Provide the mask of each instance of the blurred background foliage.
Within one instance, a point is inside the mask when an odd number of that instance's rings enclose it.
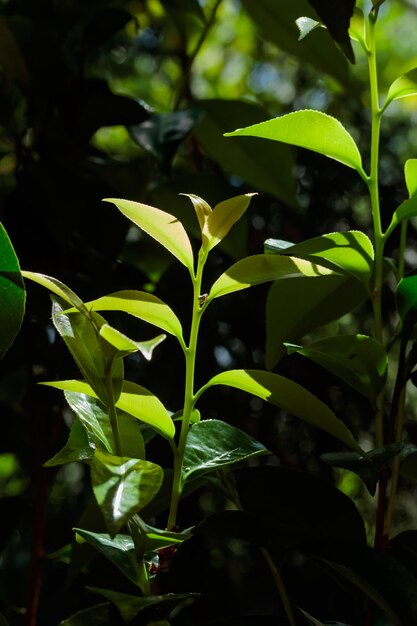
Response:
[[[247,215],[213,254],[207,268],[206,287],[236,258],[262,252],[264,239],[274,237],[296,242],[329,231],[357,228],[367,231],[371,221],[365,187],[352,171],[314,154],[250,138],[224,139],[222,133],[297,109],[315,108],[337,116],[356,138],[368,159],[369,119],[366,61],[356,47],[356,64],[351,67],[322,28],[299,43],[295,18],[315,15],[307,0],[112,0],[0,0],[0,217],[12,240],[23,268],[56,276],[87,300],[125,287],[153,291],[187,320],[190,298],[186,274],[158,245],[131,226],[102,197],[120,197],[143,201],[178,215],[194,237],[199,231],[191,204],[179,192],[199,194],[212,205],[227,197],[256,190],[259,194]],[[50,322],[50,302],[45,292],[29,284],[27,315],[17,342],[0,365],[0,407],[2,424],[0,446],[1,545],[0,608],[12,625],[39,624],[50,626],[93,601],[84,589],[90,570],[67,581],[68,545],[89,498],[84,466],[74,464],[58,470],[41,468],[66,440],[72,416],[59,393],[37,386],[40,381],[77,376]],[[335,450],[335,441],[275,409],[226,388],[207,395],[200,408],[204,417],[218,417],[242,428],[262,441],[275,454],[263,463],[307,470],[330,482],[334,481],[357,502],[372,535],[372,502],[356,475],[339,470],[335,476],[319,459],[320,453]],[[220,369],[264,366],[266,286],[212,305],[203,328],[197,377],[199,383]],[[385,223],[406,194],[402,171],[405,159],[417,157],[417,99],[408,97],[393,104],[383,124],[381,158],[382,209]],[[389,0],[382,6],[378,41],[382,92],[398,75],[417,65],[417,0]],[[310,387],[342,416],[363,442],[372,436],[370,405],[319,367],[294,354],[282,360],[278,370]],[[129,359],[127,376],[154,391],[173,412],[181,407],[183,374],[181,354],[168,340],[148,365],[139,355]],[[209,490],[184,503],[182,524],[193,523],[221,505]],[[404,485],[396,516],[396,529],[408,529],[417,518],[416,491],[411,482]],[[370,332],[369,311],[364,307],[332,324],[331,332]],[[240,543],[205,564],[222,581],[238,576],[230,565],[243,549]],[[145,324],[120,318],[114,321],[136,339],[149,338],[153,332]],[[409,269],[417,264],[416,224],[411,224],[406,259]],[[413,393],[409,408],[408,441],[417,444]],[[386,288],[386,324],[394,325],[392,293]],[[150,456],[169,467],[169,450],[155,447]],[[388,253],[395,257],[398,241],[392,236]],[[100,577],[110,574],[99,559]],[[316,338],[330,333],[328,327],[315,334]]]

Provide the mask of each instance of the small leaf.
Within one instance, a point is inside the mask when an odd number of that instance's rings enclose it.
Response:
[[[58,626],[87,626],[103,626],[110,623],[114,619],[113,610],[110,603],[107,602],[95,605],[79,611],[70,617],[62,621],[60,621]]]
[[[77,535],[86,541],[110,560],[136,585],[140,587],[141,573],[138,562],[136,557],[135,548],[132,538],[128,535],[118,534],[113,538],[108,534],[100,533],[96,533],[78,528],[73,528]]]
[[[349,32],[350,37],[355,40],[361,43],[366,50],[366,37],[365,24],[364,13],[359,7],[355,6],[353,14],[350,21]]]
[[[111,535],[114,536],[133,514],[138,512],[148,504],[158,492],[161,486],[163,477],[163,470],[159,465],[146,461],[132,458],[115,456],[103,451],[97,450],[94,455],[91,467],[92,484],[94,493]]]
[[[302,110],[285,115],[226,134],[224,136],[252,136],[286,143],[314,151],[334,159],[358,171],[361,176],[365,176],[362,166],[361,156],[357,146],[352,137],[338,120],[320,111],[308,110]]]
[[[192,426],[188,434],[187,438],[182,475],[182,484],[200,477],[208,473],[253,457],[270,453],[263,445],[239,429],[219,420],[204,420]]]
[[[415,315],[417,311],[417,275],[412,275],[404,278],[398,283],[396,291],[397,308],[403,322],[409,314]]]
[[[205,225],[208,218],[212,211],[210,205],[204,200],[198,196],[193,194],[187,194],[183,193],[179,194],[188,197],[191,201],[195,210],[196,215],[199,223],[201,232],[203,236],[203,243],[205,243],[204,236],[205,238],[204,231]]]
[[[216,385],[225,385],[243,390],[283,409],[311,424],[318,427],[332,435],[360,454],[364,454],[362,450],[353,437],[351,433],[342,421],[320,400],[310,392],[295,382],[280,375],[259,370],[230,370],[216,375],[205,385],[203,389]]]
[[[182,329],[180,321],[170,307],[161,300],[155,296],[146,292],[131,290],[119,291],[86,303],[86,307],[92,311],[121,311],[139,318],[158,327],[182,340]]]
[[[47,289],[73,306],[75,309],[88,315],[88,312],[84,304],[81,300],[72,290],[59,280],[52,277],[37,273],[26,271],[22,271],[23,277],[39,284]]]
[[[289,348],[290,353],[296,351],[322,366],[334,374],[370,399],[374,406],[379,392],[384,388],[387,374],[388,358],[383,346],[373,338],[363,335],[339,335],[326,338],[304,347]]]
[[[110,198],[104,200],[114,204],[126,217],[151,236],[173,254],[181,263],[187,267],[192,275],[194,271],[194,262],[193,253],[190,241],[186,232],[182,224],[172,215],[154,207],[145,204],[127,200]]]
[[[142,544],[142,548],[144,553],[155,551],[174,545],[180,545],[191,537],[190,528],[183,532],[176,532],[159,529],[145,523],[141,517],[135,514],[129,524],[129,528],[132,532],[132,536],[136,544],[137,550],[138,544]],[[138,540],[136,540],[135,533],[137,534]]]
[[[417,68],[413,68],[413,69],[396,79],[392,84],[389,89],[386,100],[383,106],[383,110],[394,100],[410,96],[417,96]]]
[[[107,324],[104,324],[100,329],[100,337],[103,350],[108,356],[113,358],[117,357],[121,358],[130,354],[140,351],[145,358],[149,361],[151,359],[154,348],[162,342],[166,337],[166,335],[160,335],[150,340],[142,342],[137,342],[129,338],[125,335]]]
[[[122,392],[115,406],[152,427],[164,437],[171,440],[175,437],[175,427],[171,418],[162,403],[156,396],[146,389],[135,383],[128,381],[123,381]],[[91,386],[86,381],[72,380],[63,381],[43,382],[42,384],[66,391],[84,394],[97,398],[97,396]]]
[[[293,257],[259,254],[242,259],[233,265],[215,281],[211,288],[208,298],[210,300],[254,285],[276,280],[280,278],[287,278],[297,276],[306,276],[315,277],[332,274],[333,271],[316,263]]]
[[[410,198],[414,198],[417,194],[417,159],[408,159],[405,163],[404,169],[405,177],[406,184],[409,195]]]
[[[315,20],[308,17],[301,17],[296,20],[296,24],[299,30],[299,36],[298,41],[302,40],[310,33],[317,28],[321,26],[321,23]]]
[[[0,326],[1,330],[0,335],[0,360],[13,342],[21,326],[23,319],[25,307],[25,290],[17,257],[6,231],[0,222]]]
[[[63,448],[43,465],[45,467],[52,467],[77,461],[90,460],[94,453],[94,449],[91,445],[88,435],[80,420],[75,419],[71,427],[70,433],[67,442]]]
[[[327,28],[331,36],[351,63],[355,63],[355,58],[348,32],[351,18],[355,8],[356,0],[338,0],[337,5],[331,0],[308,0],[309,4],[314,8],[320,18]]]
[[[210,250],[223,240],[231,228],[240,218],[249,206],[251,198],[257,194],[249,193],[243,195],[231,198],[217,204],[206,220],[205,227],[203,231],[203,236],[205,235],[208,242],[208,250]]]
[[[398,224],[404,220],[417,216],[417,196],[414,196],[409,199],[401,203],[394,213],[390,224],[385,234],[385,238],[389,237]]]

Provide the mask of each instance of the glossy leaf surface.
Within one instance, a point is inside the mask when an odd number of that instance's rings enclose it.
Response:
[[[281,281],[276,281],[270,288],[266,305],[267,338],[266,349],[266,364],[268,369],[272,369],[275,365],[286,353],[284,342],[293,342],[298,341],[306,334],[338,318],[342,315],[354,309],[366,299],[368,294],[363,285],[352,276],[335,274],[316,278],[305,277],[291,278]]]
[[[163,476],[163,470],[159,465],[146,461],[132,458],[115,456],[103,451],[97,450],[94,455],[91,467],[91,473],[93,490],[111,535],[114,536],[133,514],[145,507],[155,496],[161,487]]]
[[[146,292],[131,290],[116,292],[86,303],[86,305],[90,311],[119,311],[127,313],[152,324],[173,335],[178,337],[182,337],[182,329],[180,321],[170,307],[157,297]]]
[[[182,483],[198,478],[208,473],[253,457],[270,453],[263,445],[239,429],[219,420],[204,420],[192,426],[187,437],[182,476]]]
[[[274,373],[257,370],[230,370],[216,375],[207,383],[206,388],[216,385],[225,385],[239,389],[256,396],[289,412],[309,423],[322,429],[331,434],[349,447],[362,454],[361,449],[344,423],[319,399],[300,385],[289,379]]]
[[[13,342],[20,328],[23,319],[25,307],[25,291],[18,260],[12,245],[6,231],[0,222],[0,326],[1,330],[0,335],[0,360]]]
[[[392,84],[389,89],[384,107],[385,108],[394,100],[417,95],[417,68],[414,68],[405,74],[396,79]]]
[[[194,264],[193,253],[190,241],[186,232],[183,226],[179,220],[169,213],[148,205],[128,200],[110,198],[105,200],[107,202],[112,202],[126,217],[151,236],[168,250],[184,265],[193,273],[194,269]]]
[[[295,257],[260,254],[242,259],[233,265],[214,282],[209,293],[209,300],[262,283],[276,280],[280,278],[288,278],[296,276],[306,276],[315,277],[332,274],[332,270],[322,266],[319,262],[312,262]]]
[[[338,120],[322,112],[311,110],[302,110],[285,115],[226,134],[226,136],[249,136],[278,141],[314,151],[336,160],[356,170],[362,175],[363,171],[361,157],[357,146],[352,137]]]
[[[171,418],[160,400],[149,391],[137,384],[129,381],[123,381],[122,391],[118,400],[115,406],[152,427],[163,436],[169,439],[173,439],[175,432],[175,427]],[[74,380],[67,380],[42,383],[61,390],[85,394],[96,398],[97,396],[91,386],[84,381]]]
[[[379,392],[383,389],[386,381],[388,361],[387,355],[382,345],[373,338],[363,335],[339,335],[326,338],[304,347],[288,346],[289,353],[296,351],[322,366],[350,385],[361,393],[370,398],[374,405]]]
[[[417,159],[409,159],[405,162],[404,171],[406,184],[409,196],[411,199],[417,195]]]

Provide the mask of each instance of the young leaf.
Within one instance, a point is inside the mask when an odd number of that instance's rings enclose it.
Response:
[[[154,498],[161,486],[164,472],[160,466],[147,461],[131,458],[114,456],[104,451],[96,450],[91,465],[91,475],[94,494],[101,509],[108,529],[113,537],[133,514],[145,507]]]
[[[413,68],[413,69],[396,79],[392,84],[389,89],[386,100],[383,106],[383,110],[394,100],[410,96],[417,96],[417,68]]]
[[[71,427],[70,433],[67,442],[63,448],[43,465],[45,467],[51,467],[73,462],[78,461],[90,460],[94,453],[94,448],[92,446],[88,435],[80,420],[75,419]]]
[[[275,250],[274,241],[270,239],[265,242],[265,251],[300,257],[312,261],[323,259],[340,269],[350,274],[362,282],[369,291],[373,272],[374,252],[373,246],[369,238],[360,231],[346,231],[326,234],[283,249],[280,242]]]
[[[108,358],[121,358],[130,354],[140,351],[147,360],[150,360],[152,355],[153,349],[163,341],[166,337],[166,335],[160,335],[154,338],[145,342],[137,342],[132,340],[122,333],[107,324],[104,324],[100,329],[100,342],[104,352]]]
[[[261,455],[269,454],[268,450],[260,443],[239,429],[219,420],[205,420],[193,425],[188,433],[186,445],[182,475],[182,484],[200,477],[208,473],[238,462]]]
[[[141,574],[139,565],[136,557],[135,548],[132,538],[128,535],[118,534],[113,538],[108,534],[92,532],[78,528],[73,528],[77,535],[86,541],[110,560],[136,585],[140,588]]]
[[[118,400],[115,406],[152,427],[164,437],[170,440],[174,439],[175,431],[175,427],[171,418],[163,405],[158,398],[146,389],[135,383],[128,381],[123,381],[122,391]],[[73,380],[45,382],[42,384],[66,391],[84,394],[97,398],[97,395],[89,384],[85,381]]]
[[[129,524],[129,529],[133,532],[132,536],[135,541],[135,534],[137,533],[139,540],[135,543],[143,544],[143,553],[155,551],[174,545],[179,545],[191,537],[190,528],[183,532],[176,532],[159,529],[145,523],[141,517],[135,514]]]
[[[362,335],[339,335],[326,338],[304,347],[289,347],[289,353],[296,351],[324,367],[346,382],[361,393],[368,397],[374,405],[379,392],[384,388],[387,374],[388,358],[383,346],[373,338]]]
[[[358,171],[361,176],[365,177],[359,150],[353,138],[338,120],[322,112],[311,110],[302,110],[285,115],[225,134],[225,136],[251,136],[278,141],[304,148],[309,149],[334,159]]]
[[[417,196],[414,196],[409,199],[401,203],[394,213],[390,224],[385,233],[385,238],[388,238],[401,221],[417,216]]]
[[[228,233],[230,229],[240,218],[244,213],[248,207],[252,196],[257,194],[250,193],[231,198],[216,205],[208,217],[203,230],[203,241],[204,243],[204,235],[207,241],[207,249],[210,250],[216,246]]]
[[[303,40],[310,33],[317,28],[321,26],[321,23],[315,20],[308,17],[301,17],[296,19],[296,24],[299,30],[299,36],[298,41]]]
[[[363,11],[359,7],[355,7],[353,14],[350,21],[349,32],[350,37],[355,40],[361,43],[364,48],[367,49],[366,43],[365,20]]]
[[[333,270],[324,267],[317,263],[294,257],[260,254],[245,258],[232,265],[229,269],[218,278],[212,286],[207,300],[210,300],[258,284],[283,278],[298,276],[306,276],[315,277],[332,274]]]
[[[187,267],[192,275],[194,271],[194,264],[193,253],[190,241],[186,232],[182,224],[172,215],[154,207],[144,204],[128,200],[108,198],[104,200],[107,202],[112,202],[125,216],[155,239],[175,256],[181,263]]]
[[[355,58],[348,32],[351,18],[355,8],[356,0],[338,0],[336,5],[333,0],[308,0],[309,4],[313,7],[324,24],[327,28],[331,36],[351,63],[355,63]]]
[[[313,278],[302,276],[274,282],[269,291],[266,306],[266,328],[267,332],[266,353],[266,367],[271,370],[286,353],[284,342],[293,342],[298,341],[306,334],[332,321],[353,310],[367,298],[368,294],[362,283],[357,280],[350,275],[342,275],[335,274]]]
[[[404,169],[405,177],[406,184],[410,199],[417,196],[417,159],[408,159],[405,163]]]
[[[88,311],[81,300],[72,290],[59,280],[52,277],[37,273],[26,271],[22,271],[23,277],[39,284],[47,289],[52,293],[61,298],[73,306],[77,310],[88,315]]]
[[[25,307],[25,290],[17,257],[6,231],[0,222],[0,326],[1,330],[0,335],[0,359],[2,358],[14,340],[20,328],[23,319]]]
[[[131,290],[126,290],[107,295],[86,303],[86,307],[91,311],[121,311],[134,316],[156,326],[182,340],[182,329],[181,324],[178,318],[169,306],[155,296],[146,292]]]
[[[203,243],[205,243],[204,234],[204,230],[206,222],[208,218],[212,211],[211,207],[205,200],[194,194],[187,194],[183,193],[179,195],[187,196],[191,201],[195,210],[196,215],[198,220],[201,232],[203,236]]]
[[[351,433],[342,421],[320,400],[310,392],[295,382],[280,375],[259,370],[230,370],[216,375],[204,386],[204,390],[214,385],[227,385],[247,392],[273,404],[291,413],[309,423],[326,431],[360,454],[364,454],[362,450],[353,437]]]

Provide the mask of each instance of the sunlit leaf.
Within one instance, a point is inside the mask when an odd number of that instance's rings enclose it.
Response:
[[[417,68],[413,68],[413,69],[396,79],[392,84],[389,89],[386,100],[384,104],[384,109],[394,100],[410,96],[417,96]]]
[[[366,396],[375,404],[378,394],[384,387],[386,381],[388,361],[387,355],[382,345],[373,338],[363,335],[338,335],[326,338],[304,347],[289,346],[290,353],[295,351],[307,357],[325,368]]]
[[[309,149],[334,159],[358,171],[364,177],[360,152],[353,138],[338,120],[320,111],[308,110],[301,110],[244,128],[238,129],[230,133],[226,133],[226,136],[249,136],[278,141],[304,148]]]
[[[386,232],[384,237],[389,237],[398,224],[405,220],[417,216],[417,196],[414,196],[409,199],[401,203],[394,213],[390,224]]]
[[[325,267],[321,266],[319,262],[312,262],[302,259],[294,257],[263,254],[251,256],[243,259],[233,265],[215,281],[210,290],[208,299],[210,300],[255,285],[285,277],[287,279],[294,276],[306,276],[315,277],[332,274],[332,270]]]
[[[365,36],[366,38],[364,13],[360,8],[356,6],[350,21],[349,34],[351,38],[362,43],[362,45],[365,45]]]
[[[410,199],[417,195],[417,159],[408,159],[405,163],[404,169],[405,177],[406,184]]]
[[[158,492],[161,486],[164,472],[160,466],[148,461],[125,457],[119,457],[97,449],[92,460],[91,473],[93,490],[111,535],[114,536],[133,514],[144,508]]]
[[[138,515],[134,515],[129,523],[130,532],[138,551],[138,545],[143,553],[155,551],[174,545],[179,545],[191,537],[191,529],[181,532],[177,532],[159,529],[148,524]]]
[[[270,453],[263,445],[239,429],[219,420],[204,420],[191,427],[187,437],[182,476],[182,483],[198,478],[208,473],[253,457]]]
[[[216,375],[205,385],[204,389],[216,385],[225,385],[239,389],[256,396],[289,412],[309,423],[326,431],[360,454],[363,452],[344,423],[320,400],[310,392],[294,381],[274,373],[257,370],[230,370]]]
[[[25,291],[18,260],[12,245],[6,231],[0,222],[0,326],[1,330],[0,335],[0,360],[13,342],[20,328],[23,319],[25,307]]]
[[[78,461],[82,461],[91,459],[94,453],[94,449],[91,445],[87,432],[81,422],[77,419],[75,419],[72,425],[67,442],[63,448],[48,461],[44,463],[44,467],[51,467],[73,462]]]
[[[194,264],[193,253],[190,241],[186,232],[182,224],[172,215],[154,207],[142,203],[120,199],[109,199],[104,200],[107,202],[112,202],[125,216],[155,239],[168,250],[183,264],[187,267],[192,275],[194,271]]]
[[[191,201],[193,205],[199,224],[203,239],[203,243],[206,243],[206,236],[204,232],[206,222],[208,218],[212,211],[212,209],[208,203],[205,200],[194,194],[179,194],[188,197]]]
[[[205,236],[207,243],[207,249],[210,250],[220,243],[228,233],[231,228],[240,218],[244,213],[248,207],[251,199],[254,194],[249,193],[226,200],[217,204],[206,220],[205,227],[203,230],[203,242]]]
[[[72,290],[59,280],[52,277],[37,273],[26,271],[22,271],[23,277],[39,284],[47,289],[73,306],[79,311],[85,314],[88,313],[83,302],[81,300]]]
[[[128,381],[123,381],[122,391],[118,400],[115,406],[152,427],[163,436],[169,439],[173,439],[175,434],[175,427],[171,418],[163,405],[158,398],[146,389],[135,383]],[[97,398],[97,396],[89,384],[85,381],[73,380],[60,381],[46,382],[42,384],[66,391],[84,394]]]
[[[107,295],[86,303],[89,310],[94,311],[121,311],[127,313],[154,325],[179,338],[182,338],[182,329],[180,321],[171,308],[158,298],[150,293],[132,290],[126,290]]]
[[[166,335],[160,335],[150,340],[143,342],[137,342],[131,339],[116,329],[104,323],[99,332],[102,347],[104,352],[107,352],[108,356],[116,357],[120,358],[136,352],[140,351],[147,360],[151,359],[154,348],[162,342],[166,337]]]
[[[308,17],[301,17],[296,19],[296,23],[299,30],[299,36],[298,40],[300,41],[304,39],[310,33],[317,28],[321,26],[320,22]]]

